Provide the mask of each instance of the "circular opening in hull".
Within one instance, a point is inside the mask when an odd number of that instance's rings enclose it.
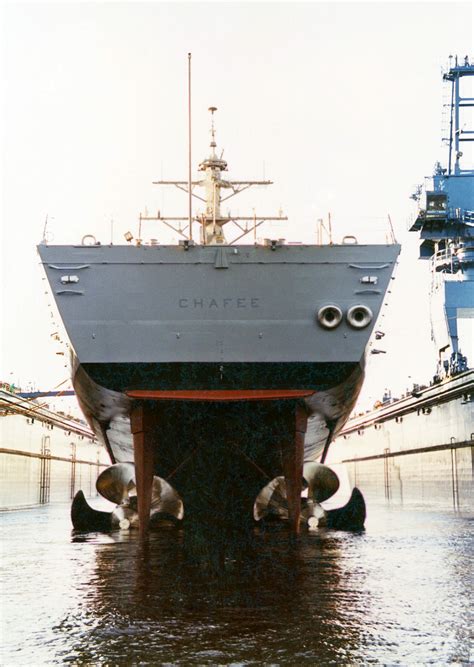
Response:
[[[338,326],[342,320],[342,311],[337,305],[329,304],[319,309],[317,316],[318,321],[320,325],[327,329],[332,329]]]
[[[355,305],[350,308],[347,313],[347,321],[353,328],[360,329],[367,327],[373,319],[373,314],[370,308],[366,306],[362,305]]]

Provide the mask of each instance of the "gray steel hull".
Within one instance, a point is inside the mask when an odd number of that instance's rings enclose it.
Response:
[[[359,363],[381,307],[400,246],[285,246],[273,251],[260,247],[195,247],[186,252],[179,246],[40,246],[39,253],[71,344],[81,364],[144,363],[310,363],[346,362]],[[344,320],[336,329],[329,331],[318,326],[315,318],[318,308],[329,303],[338,304],[345,313],[351,305],[362,303],[371,308],[374,318],[370,326],[356,330]],[[366,276],[373,276],[376,284],[361,283]]]

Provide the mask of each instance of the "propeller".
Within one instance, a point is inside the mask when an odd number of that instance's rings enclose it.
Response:
[[[134,465],[130,463],[119,463],[111,466],[102,472],[96,483],[97,489],[104,498],[118,505],[112,512],[96,510],[89,505],[81,489],[74,498],[71,509],[71,517],[74,529],[78,531],[108,531],[120,528],[125,529],[138,526],[137,500]],[[306,463],[303,470],[303,485],[301,518],[311,530],[321,526],[342,530],[359,530],[363,528],[366,515],[366,509],[364,499],[359,489],[353,488],[350,498],[343,507],[337,507],[337,500],[341,494],[329,502],[330,507],[336,505],[335,509],[326,509],[320,504],[335,495],[340,486],[339,476],[329,467],[318,463]],[[183,503],[177,492],[165,479],[155,476],[153,480],[150,519],[150,527],[171,523],[175,525],[184,517]],[[288,521],[288,508],[285,478],[280,476],[270,481],[259,493],[254,505],[254,517],[256,521],[271,518]],[[347,500],[349,486],[343,502]]]
[[[308,498],[318,503],[322,503],[336,493],[340,485],[339,479],[336,473],[326,465],[315,462],[304,463],[303,472],[303,476],[307,483],[308,487]]]
[[[111,521],[112,513],[108,512],[100,511],[93,509],[87,502],[82,489],[75,494],[71,508],[71,518],[74,529],[81,532],[94,531],[102,532],[110,530],[112,526]]]
[[[328,466],[314,462],[304,464],[301,520],[312,529],[322,526],[344,530],[359,530],[363,527],[366,516],[366,512],[364,499],[359,489],[354,488],[351,495],[344,506],[333,509],[325,510],[321,504],[336,494],[340,486],[339,476]],[[288,520],[288,508],[285,478],[280,476],[270,481],[259,493],[254,505],[254,519],[258,521],[264,519],[273,519]]]
[[[86,531],[100,531],[120,528],[125,529],[138,526],[137,495],[134,464],[129,463],[118,463],[109,467],[100,474],[96,483],[96,487],[100,495],[118,506],[111,512],[97,511],[88,504],[82,491],[78,492],[73,501],[71,509],[71,518],[75,530]],[[166,522],[175,524],[183,518],[184,510],[182,501],[175,489],[165,480],[155,475],[153,479],[150,518],[150,524],[155,526]]]
[[[282,476],[278,476],[265,486],[258,495],[255,502],[253,512],[255,521],[258,521],[264,518],[279,518],[284,520],[288,519],[288,509],[285,478]]]
[[[346,505],[340,508],[330,510],[326,512],[326,527],[341,530],[362,530],[366,519],[366,507],[364,497],[358,488],[354,487],[350,498]]]
[[[97,479],[96,484],[97,491],[105,498],[111,502],[119,505],[129,497],[130,491],[136,489],[135,478],[135,466],[131,463],[117,463],[107,468],[101,473]]]

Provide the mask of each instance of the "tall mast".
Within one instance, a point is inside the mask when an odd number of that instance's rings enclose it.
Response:
[[[188,53],[188,216],[189,236],[189,240],[193,240],[192,217],[192,172],[191,125],[191,53]]]
[[[245,217],[239,216],[223,215],[221,211],[221,204],[225,201],[254,185],[269,185],[273,182],[268,180],[258,181],[231,181],[222,179],[222,172],[227,170],[227,163],[222,156],[217,154],[216,131],[213,117],[218,107],[210,106],[209,110],[211,114],[210,143],[210,154],[199,165],[198,170],[203,173],[203,178],[196,181],[191,181],[191,118],[190,75],[189,78],[189,152],[188,181],[155,181],[154,184],[167,185],[174,185],[188,194],[189,208],[187,217],[180,216],[176,217],[161,216],[161,212],[156,216],[140,216],[140,220],[156,220],[162,222],[179,234],[188,245],[194,243],[192,233],[192,221],[198,222],[201,227],[200,240],[203,245],[218,245],[234,243],[252,232],[256,243],[255,229],[265,222],[271,220],[287,220],[287,216],[262,216],[254,215]],[[241,232],[229,242],[225,237],[223,227],[230,222],[234,223]],[[193,217],[191,205],[192,197],[196,198],[205,204],[204,211]],[[197,194],[192,190],[194,186],[204,188],[204,197]],[[188,221],[188,225],[184,230],[174,225],[180,222]],[[223,189],[231,191],[224,198],[221,193]],[[189,61],[189,75],[190,71],[191,54],[188,54]],[[245,227],[239,223],[245,222]]]
[[[205,190],[205,195],[206,207],[202,217],[201,240],[204,245],[225,243],[225,239],[222,227],[228,221],[221,217],[220,203],[221,205],[221,189],[232,187],[231,183],[221,178],[221,172],[227,170],[227,162],[216,154],[216,143],[214,117],[217,107],[212,106],[208,108],[211,115],[211,126],[210,133],[211,137],[210,146],[210,155],[199,164],[198,170],[204,172],[204,178],[201,183]]]

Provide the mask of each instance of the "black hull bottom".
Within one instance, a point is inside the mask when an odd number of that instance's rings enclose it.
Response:
[[[143,365],[121,365],[114,377],[114,367],[75,364],[74,384],[80,404],[93,429],[107,446],[113,463],[136,462],[129,414],[140,405],[151,424],[147,437],[153,448],[153,474],[169,482],[183,499],[186,519],[202,524],[208,522],[211,515],[214,526],[253,523],[253,506],[260,491],[273,479],[284,474],[284,453],[295,446],[295,414],[300,409],[307,418],[307,429],[303,436],[303,459],[308,462],[316,460],[343,426],[353,407],[363,380],[362,364],[316,364],[305,370],[314,374],[312,385],[294,381],[299,365],[281,364],[270,380],[264,381],[259,374],[265,364],[246,365],[238,381],[222,383],[218,389],[280,389],[311,388],[314,392],[305,398],[291,398],[267,400],[214,401],[194,400],[133,400],[126,395],[126,391],[140,389],[212,389],[212,381],[204,387],[196,379],[203,371],[189,370],[198,374],[187,385],[163,383],[146,368],[142,375]],[[270,363],[265,372],[269,372],[274,365]]]
[[[153,414],[153,420],[157,425],[152,434],[155,457],[154,474],[167,480],[181,496],[185,509],[185,521],[207,523],[212,515],[214,526],[252,522],[254,502],[260,490],[273,478],[282,474],[282,460],[281,447],[285,438],[294,431],[295,400],[281,401],[225,403],[177,402],[145,403],[144,407]]]
[[[91,363],[83,364],[83,368],[90,378],[97,384],[118,392],[133,390],[215,390],[304,389],[318,391],[324,391],[340,384],[347,379],[359,364],[351,362],[263,362],[259,363],[241,362],[237,363],[221,362],[174,362],[172,363]]]

